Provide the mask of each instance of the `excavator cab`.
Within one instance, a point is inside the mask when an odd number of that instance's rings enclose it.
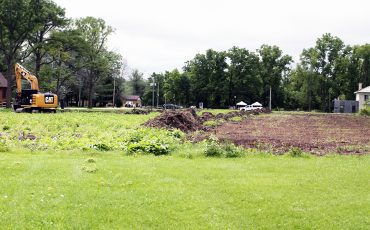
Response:
[[[55,113],[58,106],[58,95],[49,92],[47,93],[40,93],[39,90],[38,81],[37,77],[33,75],[26,69],[21,65],[17,63],[15,66],[16,83],[17,91],[17,95],[15,101],[13,104],[13,109],[17,112],[53,112]],[[25,78],[31,85],[31,89],[22,89],[22,78]]]

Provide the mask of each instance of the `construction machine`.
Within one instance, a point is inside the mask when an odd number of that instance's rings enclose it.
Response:
[[[15,64],[16,87],[17,95],[15,101],[13,104],[13,109],[17,112],[30,112],[34,113],[41,112],[53,112],[55,113],[58,106],[58,95],[51,93],[40,93],[39,90],[38,80],[37,77],[30,73],[28,70],[18,63]],[[31,85],[31,89],[22,89],[22,78],[26,79]]]

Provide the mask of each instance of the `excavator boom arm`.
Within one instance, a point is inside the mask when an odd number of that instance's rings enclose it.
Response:
[[[16,63],[15,68],[16,82],[17,92],[19,95],[22,91],[22,77],[26,79],[31,85],[31,89],[39,91],[39,88],[38,81],[37,77],[31,74],[28,70],[18,63]]]

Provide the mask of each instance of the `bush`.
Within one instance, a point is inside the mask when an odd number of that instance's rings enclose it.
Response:
[[[244,156],[245,154],[242,148],[238,147],[233,144],[228,144],[224,146],[223,147],[224,153],[226,158],[239,158]]]
[[[212,142],[208,144],[207,143],[206,149],[204,153],[206,157],[221,157],[223,155],[223,151],[220,145],[216,142]]]
[[[10,126],[6,125],[3,126],[3,131],[5,131],[10,130]]]
[[[0,152],[8,152],[9,150],[9,149],[5,141],[1,140],[0,141]]]
[[[108,151],[113,149],[107,145],[103,143],[99,143],[101,144],[94,144],[92,147],[92,148],[97,150],[100,151]]]
[[[137,143],[133,143],[129,144],[127,148],[127,152],[129,155],[133,155],[137,153],[149,154],[153,154],[156,156],[162,155],[166,155],[170,153],[170,149],[169,146],[163,143],[161,143],[157,140],[152,140],[154,141],[141,141]]]
[[[220,157],[233,158],[237,158],[245,156],[244,150],[242,148],[238,147],[231,143],[221,144],[215,141],[211,141],[213,142],[208,143],[205,150],[204,155],[207,157]]]
[[[292,147],[288,153],[289,156],[294,157],[302,157],[304,153],[303,152],[300,148],[294,147],[293,148]]]
[[[360,115],[369,116],[370,116],[370,108],[368,107],[366,108],[365,108],[360,111]]]

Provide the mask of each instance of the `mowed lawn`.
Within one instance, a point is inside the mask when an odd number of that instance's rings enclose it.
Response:
[[[196,157],[189,159],[180,156],[183,151],[200,151],[195,145],[192,149],[180,149],[171,156],[156,157],[152,156],[126,156],[119,152],[89,153],[79,152],[37,152],[15,151],[0,154],[0,217],[1,229],[370,229],[370,182],[370,156],[335,156],[300,158],[284,156],[256,155],[236,159]]]

